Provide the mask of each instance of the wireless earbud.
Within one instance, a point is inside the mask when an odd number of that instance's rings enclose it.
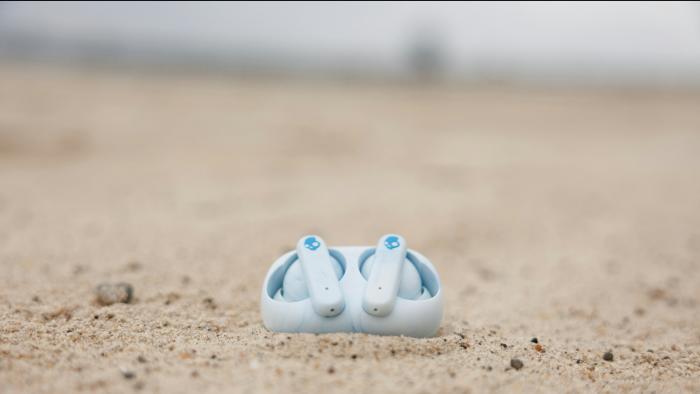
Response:
[[[368,281],[363,297],[362,305],[365,312],[375,316],[385,316],[391,313],[394,307],[397,297],[413,300],[429,298],[431,294],[423,287],[421,277],[413,263],[407,259],[407,248],[405,240],[401,236],[389,234],[382,237],[379,241],[373,255],[369,256],[362,266],[362,274]]]
[[[321,238],[315,235],[303,236],[294,249],[280,256],[270,267],[263,283],[261,295],[261,315],[265,326],[273,332],[306,332],[311,333],[356,332],[385,335],[402,335],[414,337],[427,337],[435,335],[439,328],[443,313],[442,288],[436,269],[425,256],[408,248],[404,239],[397,235],[390,234],[382,237],[376,246],[345,246],[329,248]]]
[[[339,286],[338,281],[342,275],[343,270],[337,260],[331,256],[327,247],[321,238],[310,234],[299,241],[296,248],[297,260],[290,265],[284,277],[282,287],[275,295],[274,299],[292,302],[309,298],[315,312],[320,315],[326,317],[336,316],[343,311],[345,305],[342,293]]]

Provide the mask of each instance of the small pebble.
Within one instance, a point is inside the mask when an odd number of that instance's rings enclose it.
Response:
[[[514,359],[511,359],[510,364],[511,367],[517,370],[520,370],[524,365],[522,361],[516,358],[512,358]]]
[[[127,283],[118,283],[114,284],[110,283],[102,283],[96,287],[96,299],[99,304],[103,306],[111,305],[117,303],[130,303],[133,296],[133,286]]]
[[[135,378],[136,374],[133,371],[125,369],[121,369],[121,373],[124,378],[127,379],[131,379]]]
[[[330,374],[334,374],[335,372],[335,370],[333,366],[332,366],[328,368],[327,372]]]
[[[211,297],[207,297],[203,299],[203,302],[207,308],[212,309],[216,309],[217,307],[217,306],[213,298]]]
[[[146,358],[142,355],[140,355],[137,357],[137,361],[140,363],[145,363],[147,362]]]
[[[131,261],[127,263],[125,267],[127,271],[137,271],[141,269],[142,268],[142,264],[140,262],[136,261]]]
[[[603,359],[606,361],[612,362],[614,358],[613,353],[609,351],[603,354]]]
[[[536,344],[538,343],[538,338],[536,337],[534,337],[529,341]]]

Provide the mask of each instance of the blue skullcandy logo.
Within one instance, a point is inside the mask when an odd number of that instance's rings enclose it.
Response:
[[[384,244],[389,250],[394,249],[400,246],[399,240],[397,236],[390,236],[385,239]]]
[[[309,236],[311,237],[306,238],[304,242],[304,246],[305,248],[313,251],[317,250],[320,246],[320,242],[313,236]]]

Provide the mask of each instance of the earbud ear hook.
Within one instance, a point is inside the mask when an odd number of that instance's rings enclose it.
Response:
[[[374,260],[372,269],[369,275],[368,281],[363,298],[362,306],[367,313],[376,316],[385,316],[391,313],[394,307],[399,291],[402,270],[406,257],[407,249],[405,240],[401,237],[397,235],[390,234],[381,237],[378,243],[373,256]]]
[[[336,274],[331,263],[332,258],[325,243],[320,237],[314,235],[310,235],[301,238],[296,247],[297,254],[302,270],[312,306],[314,310],[319,316],[330,317],[336,316],[343,311],[345,304]]]

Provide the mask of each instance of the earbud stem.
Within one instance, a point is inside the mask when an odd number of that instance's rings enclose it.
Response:
[[[325,243],[320,237],[311,235],[302,238],[298,243],[296,248],[298,258],[300,262],[309,294],[309,297],[314,310],[318,315],[326,317],[332,317],[338,315],[343,311],[345,304],[338,280],[331,263],[332,258]]]
[[[385,316],[391,313],[394,307],[399,290],[402,270],[407,251],[405,240],[402,237],[394,235],[385,235],[379,241],[374,254],[371,258],[374,258],[372,270],[369,276],[363,299],[363,307],[366,312],[375,316]]]

